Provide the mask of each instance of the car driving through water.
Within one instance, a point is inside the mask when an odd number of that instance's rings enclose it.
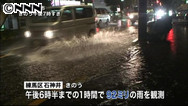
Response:
[[[36,41],[48,41],[54,39],[62,39],[60,38],[70,39],[74,37],[74,36],[79,37],[83,35],[91,36],[95,33],[96,33],[95,14],[94,10],[91,6],[87,6],[84,5],[80,6],[68,6],[54,7],[50,7],[45,10],[46,11],[56,12],[60,12],[60,14],[58,17],[57,15],[51,16],[43,16],[31,17],[29,20],[29,26],[28,24],[26,30],[24,33],[25,38],[31,42]]]

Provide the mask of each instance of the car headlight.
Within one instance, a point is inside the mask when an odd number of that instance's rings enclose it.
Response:
[[[173,11],[171,10],[169,10],[168,15],[171,16],[173,15]]]
[[[158,19],[160,19],[167,14],[166,13],[164,10],[160,9],[156,12],[155,16],[156,14],[157,18]]]
[[[29,31],[25,31],[24,34],[25,37],[27,38],[31,37],[31,32]]]
[[[132,15],[131,13],[129,16],[130,19],[133,19],[134,17],[133,13]]]
[[[44,36],[49,39],[53,38],[54,34],[53,35],[53,31],[49,30],[45,32],[44,31]]]

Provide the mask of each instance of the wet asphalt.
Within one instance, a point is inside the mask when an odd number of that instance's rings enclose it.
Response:
[[[187,78],[188,70],[188,32],[187,34],[188,27],[184,25],[174,25],[166,37],[167,41],[151,41],[139,43],[133,43],[132,41],[137,38],[137,27],[132,26],[119,30],[110,28],[101,31],[91,38],[84,37],[80,38],[74,38],[69,41],[59,41],[53,42],[45,46],[40,46],[32,48],[25,46],[23,42],[19,42],[14,45],[8,47],[0,53],[9,55],[1,58],[1,76],[0,85],[1,89],[0,93],[1,97],[1,104],[8,105],[25,105],[33,102],[33,100],[28,100],[25,95],[25,91],[23,87],[23,81],[63,81],[64,83],[71,82],[80,82],[84,85],[80,90],[100,90],[104,91],[111,90],[144,90],[165,90],[165,100],[137,100],[133,99],[121,100],[106,100],[108,99],[90,100],[76,99],[50,100],[45,101],[40,105],[66,105],[64,104],[73,105],[115,105],[140,105],[153,104],[158,105],[181,104],[188,104],[187,90],[188,88],[188,76]],[[70,90],[76,90],[75,88]]]

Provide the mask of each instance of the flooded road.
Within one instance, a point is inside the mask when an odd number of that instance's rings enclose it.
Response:
[[[92,77],[108,72],[112,68],[116,66],[119,62],[119,58],[121,57],[131,44],[133,40],[137,37],[137,30],[133,27],[131,27],[121,31],[105,29],[97,34],[93,37],[89,38],[83,36],[82,38],[74,38],[69,41],[57,41],[45,46],[41,47],[32,48],[24,47],[20,49],[11,51],[9,56],[5,57],[6,58],[1,58],[1,92],[0,90],[1,96],[1,102],[4,104],[27,104],[31,102],[31,100],[27,100],[27,97],[25,97],[25,91],[23,88],[23,82],[26,81],[64,81],[64,83],[69,82],[79,81],[83,83]]]
[[[88,105],[86,104],[97,105],[95,104],[102,105],[154,105],[152,104],[159,105],[176,105],[181,104],[183,105],[188,104],[187,92],[188,86],[188,79],[187,75],[188,65],[188,60],[187,56],[188,45],[186,45],[188,39],[187,28],[186,26],[174,26],[169,32],[167,36],[167,41],[153,42],[142,43],[135,45],[131,46],[118,58],[118,62],[113,61],[115,65],[111,68],[105,68],[109,71],[107,71],[91,78],[84,83],[84,89],[89,90],[105,90],[103,91],[112,90],[122,90],[137,91],[141,90],[142,91],[158,91],[162,90],[165,92],[165,96],[163,100],[134,99],[120,100],[122,99],[88,100],[64,100],[66,101],[58,100],[49,100],[44,102],[43,105],[50,104],[58,104],[60,105],[69,104],[78,105],[76,104],[84,105],[82,104]]]
[[[83,89],[90,90],[101,90],[105,91],[110,90],[149,90],[147,91],[161,90],[165,91],[165,100],[135,100],[130,99],[124,100],[81,100],[48,100],[42,103],[42,105],[49,104],[57,104],[62,105],[67,104],[71,105],[72,104],[95,104],[106,105],[110,104],[126,105],[154,104],[158,105],[171,104],[188,104],[188,99],[186,94],[188,94],[188,76],[187,78],[188,62],[187,54],[188,46],[187,44],[188,40],[187,26],[174,26],[167,36],[167,41],[155,42],[156,43],[150,42],[137,44],[133,44],[132,41],[137,38],[137,29],[133,25],[124,30],[118,31],[119,30],[106,29],[98,33],[93,37],[89,38],[85,37],[79,38],[74,38],[69,41],[57,41],[45,46],[31,49],[27,47],[17,50],[11,51],[9,56],[5,58],[1,58],[1,89],[0,93],[1,97],[1,103],[6,104],[28,104],[32,102],[32,100],[28,100],[25,95],[25,91],[23,87],[23,81],[63,81],[64,83],[69,82],[83,82]]]

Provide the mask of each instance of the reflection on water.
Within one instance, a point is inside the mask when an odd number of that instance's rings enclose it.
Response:
[[[169,33],[168,32],[167,41],[171,42],[170,43],[170,47],[172,52],[176,57],[176,58],[180,59],[184,59],[187,58],[188,48],[188,36],[187,29],[188,27],[184,26],[176,26],[172,29],[171,29]]]
[[[129,53],[128,53],[129,55],[124,57],[125,60],[128,60],[126,61],[123,63],[122,62],[121,69],[122,71],[120,73],[120,77],[122,81],[122,83],[126,85],[128,84],[129,87],[134,86],[136,84],[142,83],[141,76],[141,70],[143,63],[143,59],[140,53],[140,48],[135,46],[132,47],[128,49]]]
[[[174,29],[171,29],[168,34],[167,39],[167,41],[171,42],[170,43],[170,47],[173,54],[176,54],[176,47],[175,40]]]

